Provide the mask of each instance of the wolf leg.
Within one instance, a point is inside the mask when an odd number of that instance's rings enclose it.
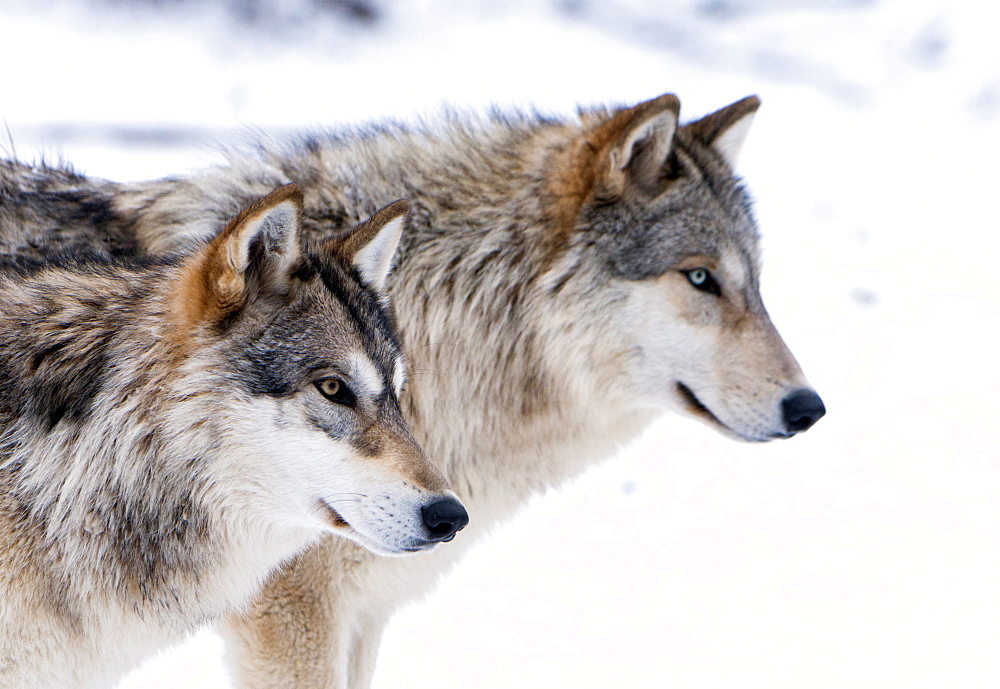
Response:
[[[336,609],[336,596],[329,564],[331,547],[329,540],[311,548],[286,564],[274,574],[261,593],[244,613],[230,616],[221,629],[226,641],[228,661],[236,686],[242,689],[348,689],[350,635],[342,632]]]
[[[383,632],[395,609],[427,592],[463,549],[460,544],[449,544],[450,548],[406,558],[377,557],[347,539],[329,537],[285,564],[271,579],[245,613],[227,618],[223,631],[235,685],[241,689],[367,689],[371,684]]]
[[[383,618],[378,620],[368,620],[359,628],[355,632],[349,653],[349,663],[348,688],[353,689],[368,689],[371,685],[375,669],[382,636],[387,621]]]

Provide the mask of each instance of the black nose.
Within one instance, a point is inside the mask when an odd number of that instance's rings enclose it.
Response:
[[[451,541],[457,532],[465,527],[469,522],[469,516],[463,505],[457,500],[453,498],[445,498],[422,507],[421,512],[424,523],[430,533],[429,541]]]
[[[808,429],[827,413],[825,407],[817,393],[809,389],[799,389],[786,396],[782,401],[782,408],[783,418],[786,428],[789,432],[796,433]]]

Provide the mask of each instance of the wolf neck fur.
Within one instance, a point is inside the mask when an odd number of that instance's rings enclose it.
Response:
[[[552,182],[582,145],[583,124],[534,116],[500,115],[471,123],[458,116],[423,128],[388,125],[347,135],[308,136],[286,147],[266,142],[251,153],[232,153],[228,165],[178,184],[169,180],[126,187],[116,201],[149,252],[164,253],[211,237],[219,220],[232,213],[232,176],[248,181],[246,192],[256,193],[291,179],[306,189],[304,230],[322,239],[335,227],[348,226],[394,198],[409,198],[413,205],[410,219],[389,285],[410,370],[409,394],[403,401],[415,436],[442,467],[463,498],[474,501],[474,526],[491,521],[490,512],[506,515],[532,495],[557,485],[637,436],[653,415],[633,408],[613,381],[632,353],[618,350],[596,332],[582,332],[572,315],[583,301],[572,296],[587,287],[584,261],[577,261],[569,223],[588,192],[578,185],[566,189]],[[559,328],[574,334],[573,345],[567,349]],[[168,219],[184,233],[156,229]],[[492,462],[504,462],[503,480],[498,481]],[[436,375],[446,369],[461,370],[461,376]]]
[[[147,614],[162,608],[185,609],[195,618],[219,606],[206,576],[243,579],[248,593],[267,566],[256,560],[281,559],[268,544],[288,535],[269,537],[261,526],[219,520],[219,506],[232,498],[215,492],[213,459],[226,454],[221,429],[213,428],[209,411],[212,377],[175,358],[175,345],[167,339],[162,286],[172,275],[123,269],[119,272],[42,270],[38,274],[1,280],[3,332],[15,334],[0,341],[0,354],[7,392],[0,404],[0,487],[9,494],[25,525],[48,552],[49,576],[90,581],[96,596],[106,594],[124,610]],[[165,394],[184,399],[188,412],[166,414],[158,402]],[[87,601],[67,601],[68,606],[86,610]],[[200,584],[198,601],[190,600],[194,581]],[[41,398],[39,406],[31,408],[28,397]],[[87,376],[91,381],[83,388],[78,379]],[[214,503],[211,515],[204,505]]]
[[[654,415],[636,410],[620,390],[621,372],[631,354],[578,325],[594,319],[575,318],[575,311],[592,300],[578,298],[588,281],[571,245],[553,261],[550,237],[566,219],[550,211],[582,202],[587,190],[578,189],[554,204],[552,177],[581,132],[579,125],[525,118],[517,129],[488,123],[477,129],[453,124],[432,136],[392,131],[373,137],[361,154],[336,143],[283,158],[288,175],[307,169],[323,179],[318,191],[322,208],[344,208],[358,213],[390,196],[409,195],[415,209],[391,287],[411,377],[406,411],[418,438],[443,467],[461,495],[474,503],[477,524],[509,513],[530,496],[556,486],[637,436]],[[493,463],[504,463],[504,481],[497,481]],[[460,369],[462,376],[436,374],[447,369]],[[441,173],[450,167],[457,171],[451,179]],[[476,164],[466,164],[460,156],[476,157]],[[518,478],[518,485],[506,485],[510,477]]]

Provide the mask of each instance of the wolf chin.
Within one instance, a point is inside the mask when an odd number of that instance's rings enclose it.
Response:
[[[376,552],[393,554],[430,549],[463,527],[464,511],[403,424],[396,397],[405,377],[399,346],[382,305],[381,291],[408,204],[394,203],[344,236],[306,252],[300,245],[301,191],[289,184],[248,208],[205,247],[183,257],[125,261],[78,254],[45,261],[11,258],[0,266],[0,636],[0,688],[105,686],[154,650],[177,640],[204,623],[241,608],[273,569],[322,534],[340,534]]]
[[[193,176],[126,185],[80,177],[70,172],[9,163],[3,173],[6,192],[20,201],[1,233],[7,251],[34,254],[62,245],[98,245],[108,253],[160,255],[209,241],[218,220],[232,213],[234,206],[280,183],[297,182],[305,192],[303,231],[317,238],[331,237],[393,198],[407,197],[414,206],[388,286],[413,375],[402,400],[405,419],[473,515],[472,533],[480,533],[510,515],[534,495],[567,480],[637,436],[664,409],[689,414],[729,437],[754,442],[791,437],[813,425],[826,411],[767,315],[759,291],[759,241],[748,195],[733,169],[759,102],[752,96],[681,127],[678,98],[668,94],[632,107],[582,109],[574,119],[502,114],[476,119],[453,115],[418,128],[387,124],[357,130],[305,136],[288,144],[262,140],[246,151],[231,153],[228,164]],[[283,568],[249,609],[228,619],[224,631],[239,686],[362,689],[370,683],[382,630],[395,608],[426,591],[472,539],[463,537],[456,545],[406,562],[372,556],[345,539],[326,539]],[[61,236],[48,232],[49,218],[60,218]]]

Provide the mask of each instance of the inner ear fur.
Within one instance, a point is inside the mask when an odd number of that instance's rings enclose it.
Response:
[[[356,269],[363,283],[377,290],[382,291],[391,268],[406,219],[410,210],[410,202],[402,198],[384,207],[370,217],[357,225],[344,235],[327,241],[323,246],[324,250],[350,264]]]
[[[301,189],[294,183],[279,188],[240,212],[211,242],[193,256],[183,270],[177,300],[186,320],[191,323],[221,320],[244,308],[251,299],[266,292],[282,293],[288,290],[293,269],[301,260],[300,232],[303,197]]]
[[[645,190],[652,189],[659,185],[663,166],[667,159],[676,132],[680,108],[679,98],[672,94],[666,94],[630,108],[619,110],[608,120],[592,129],[587,135],[588,144],[598,153],[595,167],[594,194],[600,200],[613,200],[621,197],[630,185]]]
[[[631,183],[648,192],[658,185],[673,142],[680,109],[679,99],[674,94],[664,94],[657,98],[609,114],[605,111],[580,111],[582,130],[553,160],[547,172],[548,212],[551,230],[546,234],[545,254],[554,258],[566,247],[575,228],[581,208],[589,202],[608,203],[621,199]]]
[[[749,96],[684,126],[683,130],[685,134],[716,151],[731,168],[735,166],[750,126],[761,103],[758,96]]]

